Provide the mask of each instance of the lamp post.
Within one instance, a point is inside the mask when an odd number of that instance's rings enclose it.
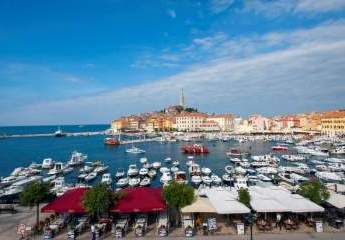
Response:
[[[253,240],[253,234],[252,230],[253,224],[256,219],[256,215],[254,211],[252,211],[246,215],[245,218],[245,219],[250,226],[250,240]]]

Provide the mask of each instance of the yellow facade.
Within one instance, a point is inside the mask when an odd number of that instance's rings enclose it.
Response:
[[[332,135],[345,134],[345,111],[336,111],[338,112],[333,112],[325,114],[325,115],[321,120],[321,124],[322,132],[323,134]]]
[[[118,132],[128,127],[128,121],[124,119],[116,119],[118,120],[113,120],[111,124],[111,127],[114,132]]]

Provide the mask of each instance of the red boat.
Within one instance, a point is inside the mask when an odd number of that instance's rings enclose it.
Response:
[[[109,145],[119,145],[120,143],[118,139],[109,137],[104,139],[104,144]]]
[[[274,151],[288,151],[288,147],[283,146],[279,145],[275,146],[273,146],[272,149]]]
[[[187,145],[183,145],[181,149],[183,153],[190,154],[205,154],[209,153],[209,151],[207,147],[202,145],[196,144],[189,144]]]

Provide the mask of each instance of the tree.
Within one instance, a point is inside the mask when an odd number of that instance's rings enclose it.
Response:
[[[250,202],[250,198],[251,200],[249,192],[247,189],[242,188],[238,190],[239,200],[239,202],[243,203],[244,205],[249,206]]]
[[[319,204],[320,204],[328,199],[330,195],[329,190],[328,192],[327,187],[318,180],[311,180],[303,183],[300,186],[298,193],[314,202],[314,203]]]
[[[175,182],[173,182],[169,185],[164,187],[163,190],[163,197],[166,201],[169,206],[170,207],[174,208],[177,210],[177,214],[176,223],[178,223],[178,219],[180,215],[180,208],[191,204],[194,200],[194,189],[190,186],[184,184],[180,184]]]
[[[49,187],[48,183],[39,182],[35,182],[26,186],[20,196],[20,201],[21,205],[26,206],[32,207],[36,206],[36,223],[38,226],[39,222],[39,204],[48,199],[49,195]]]
[[[175,182],[173,182],[169,185],[164,187],[163,192],[163,196],[164,198],[167,202],[170,207],[173,207],[179,209],[192,203],[194,199],[194,189],[190,186],[184,184],[180,184]]]
[[[121,191],[114,193],[104,184],[99,184],[94,187],[86,192],[83,199],[83,206],[93,220],[98,219],[101,215],[109,210],[119,199],[123,197],[124,193]]]
[[[190,107],[186,107],[184,110],[184,111],[189,112],[197,112],[199,111],[195,108]]]

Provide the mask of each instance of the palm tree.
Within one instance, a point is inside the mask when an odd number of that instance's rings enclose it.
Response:
[[[47,183],[39,182],[35,182],[26,186],[20,196],[20,201],[21,205],[26,206],[32,207],[36,206],[36,223],[38,226],[39,222],[39,204],[48,199],[49,193],[49,186]]]
[[[249,192],[247,189],[242,188],[238,190],[239,202],[243,203],[244,205],[249,206],[250,204],[250,200],[251,200]]]

